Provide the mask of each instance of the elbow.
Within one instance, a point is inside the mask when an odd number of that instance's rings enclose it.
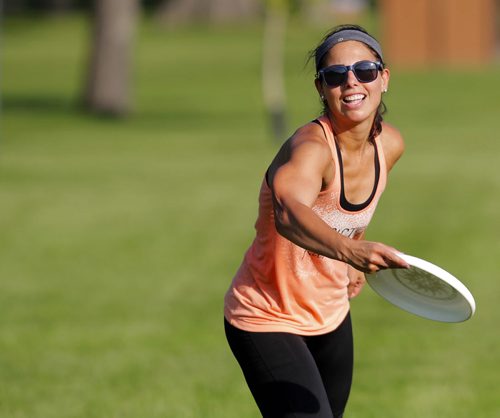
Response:
[[[288,238],[288,233],[289,229],[286,224],[282,222],[275,219],[275,226],[277,233],[286,238]]]
[[[293,228],[293,223],[290,214],[283,208],[278,208],[274,210],[274,219],[275,227],[278,233],[284,237],[288,239],[291,237],[291,233]]]
[[[293,242],[302,238],[304,234],[304,229],[301,222],[303,209],[303,204],[293,199],[288,199],[280,197],[274,196],[274,200],[273,204],[274,208],[274,220],[276,231],[285,238]]]

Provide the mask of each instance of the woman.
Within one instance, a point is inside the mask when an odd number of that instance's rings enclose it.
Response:
[[[352,332],[348,300],[359,293],[365,281],[364,274],[387,268],[408,267],[393,248],[383,244],[364,240],[364,234],[385,185],[387,174],[403,153],[404,145],[399,131],[382,121],[382,94],[387,91],[390,73],[384,66],[380,44],[362,28],[354,25],[345,25],[333,29],[312,53],[316,66],[315,85],[325,109],[322,116],[300,128],[284,144],[270,165],[261,186],[255,238],[225,297],[225,327],[227,339],[263,417],[342,417],[351,387],[353,359]]]

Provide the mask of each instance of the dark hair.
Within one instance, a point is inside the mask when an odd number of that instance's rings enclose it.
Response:
[[[336,26],[329,31],[322,39],[315,49],[309,52],[308,56],[307,63],[311,61],[316,62],[316,56],[321,51],[323,43],[329,38],[336,33],[345,30],[355,30],[367,34],[375,39],[372,35],[367,32],[363,27],[353,24],[345,24]],[[382,130],[383,115],[387,112],[387,108],[382,99],[377,110],[369,136],[369,140],[373,142],[374,138],[380,134]],[[385,68],[385,64],[381,56],[372,48],[368,45],[365,44],[370,50],[381,64],[383,68]],[[315,69],[317,74],[318,71],[325,66],[326,54],[319,60],[318,66]],[[328,110],[326,103],[322,101],[323,109],[323,113],[326,114]]]

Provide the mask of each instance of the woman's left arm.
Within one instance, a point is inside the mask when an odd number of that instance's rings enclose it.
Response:
[[[359,295],[363,288],[366,282],[365,274],[363,272],[356,269],[350,265],[348,265],[348,272],[347,272],[349,280],[348,289],[348,298],[351,299]],[[364,231],[354,239],[365,240],[365,231]]]
[[[404,152],[405,146],[403,138],[401,134],[398,129],[389,124],[384,122],[382,125],[381,139],[382,145],[387,167],[387,171],[389,172],[400,158]]]
[[[388,172],[390,171],[403,154],[405,146],[401,133],[393,126],[384,122],[381,137],[382,145]],[[362,272],[349,265],[348,270],[349,285],[348,286],[348,295],[349,299],[353,298],[359,295],[366,282],[365,274]],[[365,236],[365,231],[357,239],[363,240]]]

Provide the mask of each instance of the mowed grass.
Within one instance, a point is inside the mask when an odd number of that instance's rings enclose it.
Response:
[[[222,327],[222,298],[251,238],[261,177],[278,146],[269,137],[261,102],[260,77],[261,29],[257,26],[164,30],[145,20],[141,23],[136,44],[134,80],[135,111],[127,121],[100,119],[80,113],[76,105],[83,84],[89,29],[83,17],[43,19],[8,19],[4,21],[0,185],[0,417],[58,417],[255,417],[259,415],[224,338]],[[407,152],[394,171],[368,234],[370,239],[384,241],[406,252],[437,263],[462,279],[476,296],[477,314],[463,324],[442,324],[418,318],[389,305],[368,288],[352,303],[356,346],[355,378],[347,415],[352,418],[435,418],[496,417],[500,415],[498,392],[499,334],[499,237],[500,145],[496,128],[500,108],[495,88],[500,82],[498,67],[484,71],[407,73],[393,68],[386,119],[400,128],[406,138]],[[288,37],[286,73],[290,130],[314,117],[320,108],[312,84],[312,71],[303,69],[305,56],[326,29],[292,22]]]

